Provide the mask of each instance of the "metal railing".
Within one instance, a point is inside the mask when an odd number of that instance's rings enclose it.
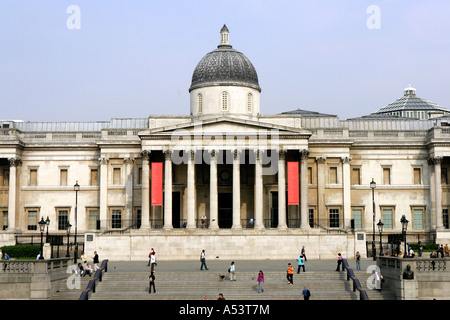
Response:
[[[353,270],[349,267],[347,259],[343,259],[343,267],[346,269],[347,273],[347,280],[348,282],[351,278],[352,279],[353,285],[353,292],[357,292],[355,291],[358,290],[360,295],[360,300],[369,300],[368,296],[366,291],[362,289],[361,285],[359,281],[355,276]]]
[[[104,260],[103,260],[100,267],[96,271],[92,280],[90,280],[88,284],[86,289],[81,293],[79,300],[89,300],[89,297],[96,291],[96,287],[98,284],[98,282],[102,282],[102,280],[103,272],[107,272],[108,260],[106,259]]]

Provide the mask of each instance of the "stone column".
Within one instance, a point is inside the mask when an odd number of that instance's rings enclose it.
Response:
[[[301,188],[300,194],[301,228],[303,229],[310,228],[309,221],[309,204],[308,171],[308,161],[309,151],[305,149],[300,151],[301,159],[301,166],[300,170],[301,182],[300,180]]]
[[[163,152],[165,157],[164,172],[164,225],[163,229],[173,229],[172,212],[172,159],[171,154],[172,156],[171,150],[167,150]]]
[[[234,150],[233,167],[233,205],[232,203],[233,209],[233,222],[232,229],[241,229],[241,214],[240,210],[241,206],[240,193],[240,150]]]
[[[109,159],[105,157],[99,158],[100,164],[100,229],[106,229],[107,225],[108,198],[108,167]]]
[[[344,229],[350,229],[351,227],[351,185],[350,168],[350,164],[351,158],[347,157],[341,158],[342,164],[342,174],[343,180],[342,178],[343,192],[343,215]]]
[[[218,190],[217,167],[217,157],[216,150],[211,150],[210,155],[210,220],[209,229],[215,229],[219,228],[218,223]]]
[[[254,197],[255,225],[255,229],[264,229],[263,212],[263,187],[262,164],[262,155],[260,150],[257,150],[255,166],[255,180]]]
[[[8,231],[14,231],[15,229],[16,214],[17,184],[17,168],[21,162],[19,158],[10,158],[9,161],[10,166],[9,175],[8,201]]]
[[[285,162],[286,150],[280,150],[278,157],[278,229],[287,229],[286,218],[286,185]]]
[[[434,167],[435,175],[434,173],[435,181],[435,205],[436,209],[435,213],[436,217],[436,229],[439,230],[443,229],[443,221],[442,198],[442,192],[441,171],[441,167],[442,157],[434,157],[433,162],[434,160]]]
[[[325,164],[326,158],[324,157],[318,157],[317,159],[316,157],[317,163],[317,172],[318,170],[317,184],[318,212],[318,220],[320,225],[325,226],[326,226],[327,216],[325,202]]]
[[[126,206],[125,219],[130,222],[130,225],[132,223],[133,203],[133,165],[135,161],[133,158],[126,158],[125,160],[124,158],[125,166],[125,174],[126,178],[125,183],[125,202]]]
[[[141,199],[142,197],[141,208],[141,225],[140,229],[144,230],[146,229],[150,229],[150,221],[149,223],[150,215],[150,151],[144,150],[141,152],[142,160],[142,186],[141,193],[142,191]]]
[[[196,229],[195,220],[195,215],[196,207],[195,209],[196,204],[195,197],[196,192],[195,187],[196,189],[195,182],[195,162],[194,164],[195,151],[189,151],[188,157],[187,176],[187,224],[186,229]]]

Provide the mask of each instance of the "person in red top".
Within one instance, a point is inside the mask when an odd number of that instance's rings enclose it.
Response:
[[[293,279],[294,269],[292,265],[290,264],[292,263],[288,263],[287,275],[287,279],[289,283],[289,284],[293,284]]]

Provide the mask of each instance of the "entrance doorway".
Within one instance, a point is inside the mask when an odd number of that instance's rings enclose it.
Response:
[[[173,192],[172,195],[172,224],[173,228],[179,228],[181,227],[180,220],[180,199],[181,195],[180,192]]]
[[[218,222],[219,228],[231,228],[232,226],[232,193],[219,193],[218,196]]]

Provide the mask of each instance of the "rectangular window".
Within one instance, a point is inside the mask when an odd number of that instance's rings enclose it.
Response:
[[[122,211],[119,209],[113,209],[112,212],[112,228],[120,228],[122,227],[121,214]]]
[[[329,183],[332,184],[337,184],[337,167],[330,167],[329,170]]]
[[[28,185],[33,186],[37,186],[37,169],[30,169],[29,173],[30,175],[30,179],[29,183],[31,183]]]
[[[393,227],[393,209],[391,208],[383,208],[381,209],[382,213],[382,220],[384,224],[384,229],[392,229]]]
[[[315,220],[314,213],[314,209],[310,208],[309,209],[309,224],[311,228],[314,228],[315,226]]]
[[[99,211],[100,210],[96,208],[94,209],[88,209],[88,226],[90,230],[99,230],[100,228]]]
[[[414,210],[413,208],[413,217],[414,223],[413,225],[414,229],[423,229],[423,209],[419,208],[415,208]]]
[[[60,169],[60,186],[67,186],[67,180],[68,170],[66,169]]]
[[[352,185],[360,185],[360,168],[353,168],[352,171],[351,181]]]
[[[5,209],[2,213],[2,229],[3,231],[7,230],[8,226],[8,211],[6,210]]]
[[[449,229],[449,225],[448,212],[448,208],[444,208],[446,209],[443,209],[443,226],[447,229]]]
[[[357,229],[361,229],[362,227],[362,209],[352,209],[352,213],[354,224],[354,228]]]
[[[421,180],[421,169],[419,168],[414,168],[413,170],[414,180],[414,184],[416,185],[420,185],[422,183]]]
[[[38,211],[36,210],[28,210],[27,226],[27,230],[33,231],[39,229],[37,228],[38,222]]]
[[[391,172],[390,168],[383,168],[383,184],[386,185],[390,185],[391,183],[391,179],[390,174],[391,176]]]
[[[329,227],[332,228],[338,228],[339,226],[339,209],[335,209],[337,208],[333,209],[329,209]]]
[[[142,169],[141,166],[138,170],[138,185],[142,185]]]
[[[67,223],[69,219],[69,210],[67,209],[59,209],[57,210],[58,226],[58,230],[66,230]]]
[[[313,182],[312,167],[308,167],[308,183],[310,184],[314,183]]]
[[[9,186],[9,170],[4,170],[3,179],[2,178],[3,182],[3,186]]]
[[[98,169],[91,169],[90,174],[90,185],[93,186],[98,186]]]
[[[120,185],[121,183],[121,169],[119,168],[113,168],[113,184],[116,185]]]
[[[447,168],[442,168],[441,171],[441,183],[443,184],[447,184],[448,182]]]

